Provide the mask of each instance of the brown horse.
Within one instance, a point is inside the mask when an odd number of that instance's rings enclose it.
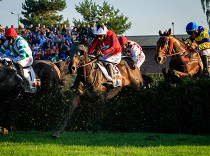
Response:
[[[52,137],[57,137],[61,135],[64,131],[71,116],[80,101],[80,97],[83,95],[87,95],[92,101],[93,99],[97,111],[94,123],[93,131],[95,132],[98,130],[98,126],[103,108],[103,103],[108,100],[116,96],[123,87],[128,86],[132,88],[137,91],[142,90],[143,86],[143,79],[140,71],[135,64],[132,70],[125,60],[121,60],[121,63],[117,65],[118,69],[119,69],[122,76],[122,86],[113,88],[109,88],[104,85],[107,81],[97,64],[97,59],[90,60],[87,54],[88,46],[83,44],[76,44],[72,49],[71,63],[69,67],[70,73],[74,73],[77,72],[77,76],[74,85],[76,92],[72,93],[70,101],[70,109],[65,118],[62,125],[58,131]]]
[[[156,63],[161,64],[163,64],[166,58],[171,56],[171,59],[169,65],[169,69],[165,68],[162,69],[166,81],[170,81],[173,82],[173,79],[181,78],[186,77],[191,77],[197,75],[202,75],[203,73],[203,64],[200,56],[196,49],[191,47],[187,48],[185,44],[181,41],[175,37],[171,35],[171,29],[169,29],[169,30],[163,33],[160,30],[159,33],[160,37],[157,43],[155,58]]]

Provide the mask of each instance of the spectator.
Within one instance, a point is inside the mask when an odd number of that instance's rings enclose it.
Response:
[[[17,35],[20,35],[22,30],[23,30],[22,26],[23,25],[19,24],[17,30],[16,28]]]
[[[59,50],[60,54],[64,54],[65,56],[70,54],[70,48],[63,42],[62,42],[60,47]]]
[[[45,25],[44,24],[40,30],[42,34],[46,34],[47,27],[46,29]]]
[[[59,25],[56,25],[56,27],[54,27],[58,30],[56,31],[60,31]]]
[[[40,23],[38,23],[36,29],[36,30],[40,31],[41,30],[41,26]]]
[[[67,31],[68,34],[71,33],[72,30],[71,25],[72,24],[68,24]]]
[[[0,36],[3,36],[4,32],[4,30],[0,24]]]
[[[57,62],[62,59],[62,57],[59,53],[59,52],[58,48],[55,52],[56,53],[53,53],[50,57],[50,61],[53,62]]]
[[[65,42],[65,46],[66,44],[69,48],[70,51],[70,44],[68,40],[69,39],[65,39],[64,44]]]
[[[54,26],[52,25],[50,25],[49,31],[52,32],[54,31]]]
[[[54,37],[55,39],[55,35],[52,30],[49,35],[49,39],[51,43]]]
[[[40,45],[41,47],[46,40],[46,39],[44,35],[41,35],[39,47]]]
[[[35,51],[34,55],[33,56],[34,60],[41,60],[42,59],[42,55],[41,55],[40,51]]]
[[[42,45],[42,49],[48,49],[46,48],[51,47],[51,45],[48,38],[47,37],[45,41]],[[49,45],[50,45],[50,46],[49,47]]]
[[[62,35],[66,34],[67,31],[66,24],[63,24],[62,27],[61,31]]]
[[[40,48],[38,43],[36,43],[34,47],[34,50],[36,51],[40,50],[38,49]]]

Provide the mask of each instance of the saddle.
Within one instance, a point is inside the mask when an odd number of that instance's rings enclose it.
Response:
[[[124,62],[122,60],[126,61],[129,67],[133,70],[136,68],[134,61],[129,57],[125,56],[123,56],[121,60],[120,64],[124,64]]]
[[[111,63],[108,67],[108,69],[106,69],[106,67],[102,64],[104,63],[98,62],[97,65],[98,65],[100,70],[101,70],[104,76],[107,80],[107,82],[109,85],[111,81],[112,82],[112,86],[115,87],[123,86],[122,85],[122,78],[121,74],[119,70],[116,66],[117,65],[111,65]],[[111,75],[107,73],[109,73],[112,72],[112,74]],[[112,66],[112,69],[110,69],[110,66]],[[111,70],[113,71],[110,71]]]

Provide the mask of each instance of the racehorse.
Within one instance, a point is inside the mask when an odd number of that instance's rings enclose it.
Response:
[[[196,75],[202,75],[203,73],[203,64],[200,56],[196,49],[194,47],[195,45],[193,43],[192,47],[187,47],[184,42],[181,41],[177,38],[171,35],[171,29],[168,29],[170,30],[164,32],[163,34],[161,30],[159,32],[160,37],[157,43],[155,58],[156,63],[161,64],[163,64],[166,59],[167,58],[171,56],[171,59],[169,65],[169,69],[165,68],[161,69],[164,75],[165,80],[169,82],[174,82],[174,80],[178,80],[179,78],[188,77],[192,77]]]
[[[134,63],[132,70],[127,62],[123,58],[117,66],[122,76],[122,86],[113,88],[110,88],[105,85],[107,81],[97,64],[97,59],[91,60],[88,56],[87,51],[88,53],[88,46],[84,44],[75,44],[71,51],[72,56],[71,57],[71,62],[69,66],[70,73],[73,74],[77,72],[77,76],[73,87],[76,91],[72,93],[70,100],[70,108],[60,128],[52,137],[57,137],[61,135],[64,131],[70,118],[71,118],[72,114],[79,103],[82,95],[87,95],[90,99],[94,101],[95,107],[97,109],[94,123],[93,132],[98,132],[98,127],[100,120],[100,116],[103,110],[103,105],[105,101],[110,99],[117,95],[123,87],[128,86],[132,88],[137,91],[143,90],[143,79],[140,71]]]
[[[0,100],[3,101],[10,101],[15,99],[19,96],[22,91],[23,90],[21,86],[22,80],[19,76],[15,68],[14,69],[14,64],[11,62],[9,62],[7,66],[4,65],[2,60],[2,62],[0,62]],[[59,70],[57,67],[57,66],[50,62],[38,60],[34,60],[34,61],[32,65],[33,68],[38,80],[41,82],[36,84],[38,88],[39,91],[42,90],[45,92],[50,89],[56,85],[60,85],[61,81],[61,75]],[[22,94],[26,94],[28,93],[24,93]]]
[[[64,60],[60,60],[56,62],[53,63],[58,67],[58,68],[60,71],[62,79],[62,84],[63,86],[67,86],[68,83],[69,85],[69,82],[73,81],[72,79],[72,75],[70,75],[68,68],[70,62],[70,58],[69,56]]]

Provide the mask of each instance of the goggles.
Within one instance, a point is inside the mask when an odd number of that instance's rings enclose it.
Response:
[[[6,40],[10,40],[14,38],[11,36],[5,36],[6,38]]]
[[[187,34],[192,35],[196,32],[193,31],[187,31]]]
[[[102,35],[96,35],[97,38],[102,38],[104,36]]]

